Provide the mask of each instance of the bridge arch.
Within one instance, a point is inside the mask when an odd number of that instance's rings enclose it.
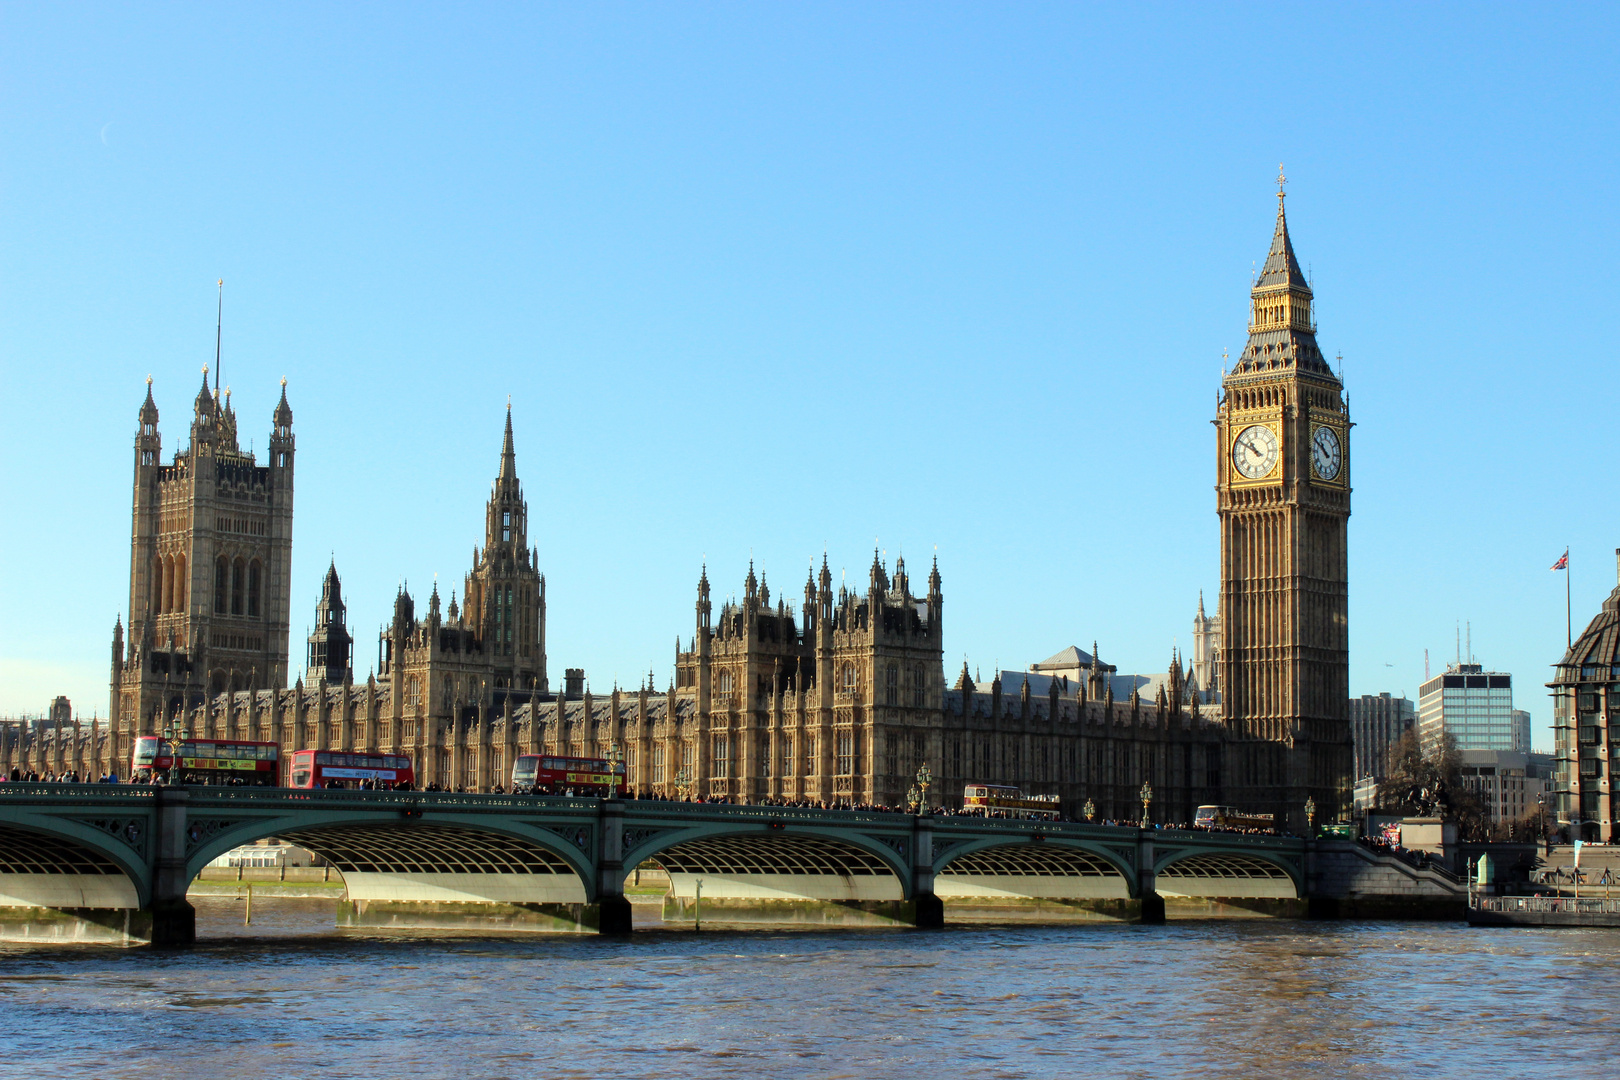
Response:
[[[1158,861],[1155,868],[1156,889],[1161,895],[1216,898],[1246,898],[1297,899],[1305,894],[1299,868],[1281,855],[1264,849],[1239,850],[1212,848],[1172,851]]]
[[[355,815],[353,806],[269,814],[211,828],[208,819],[191,821],[186,871],[193,881],[210,862],[232,849],[274,837],[304,847],[339,870],[350,901],[400,901],[454,903],[588,903],[596,901],[593,867],[585,849],[594,841],[594,832],[583,824],[563,831],[579,833],[585,844],[572,843],[560,833],[504,817],[424,811],[409,816],[394,808]]]
[[[627,873],[649,859],[664,868],[670,877],[672,894],[678,901],[696,900],[700,880],[703,898],[738,900],[902,901],[911,898],[911,870],[905,854],[910,836],[878,838],[852,828],[820,827],[791,822],[751,822],[741,825],[712,822],[657,833],[631,845],[628,832],[624,865]]]
[[[1129,899],[1137,896],[1134,868],[1116,851],[1080,840],[1047,836],[1041,840],[1026,838],[1009,843],[1006,837],[979,839],[950,847],[934,864],[935,893],[943,899],[1012,897],[1030,899]]]
[[[132,853],[95,825],[64,818],[52,820],[50,826],[12,821],[0,826],[0,907],[79,909],[140,909],[149,901],[151,884],[145,866],[130,857]],[[136,818],[135,836],[141,836],[145,821]]]

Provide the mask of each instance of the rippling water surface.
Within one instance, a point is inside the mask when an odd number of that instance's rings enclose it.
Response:
[[[257,900],[253,927],[242,927],[239,901],[198,900],[201,945],[187,953],[0,946],[1,1075],[168,1077],[924,1077],[1370,1077],[1459,1076],[1607,1077],[1620,1073],[1620,931],[1475,930],[1453,925],[1260,921],[1093,927],[837,933],[644,933],[624,942],[585,937],[435,938],[333,931],[329,902]]]

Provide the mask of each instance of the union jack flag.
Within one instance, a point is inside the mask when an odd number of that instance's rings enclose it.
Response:
[[[1568,570],[1568,549],[1550,568],[1551,571]]]

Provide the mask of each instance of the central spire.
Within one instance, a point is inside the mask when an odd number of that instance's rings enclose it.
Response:
[[[498,477],[502,479],[516,479],[515,462],[515,456],[511,412],[511,405],[509,400],[507,407],[503,444],[500,467]]]

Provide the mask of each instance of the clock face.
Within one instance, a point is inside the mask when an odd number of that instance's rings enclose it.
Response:
[[[1318,426],[1313,433],[1311,450],[1313,470],[1320,479],[1332,481],[1340,474],[1342,457],[1340,443],[1337,435],[1332,428],[1325,426]]]
[[[1270,473],[1278,460],[1278,443],[1277,436],[1270,427],[1263,425],[1252,425],[1243,430],[1234,442],[1232,452],[1234,465],[1243,476],[1252,479],[1258,479]]]

